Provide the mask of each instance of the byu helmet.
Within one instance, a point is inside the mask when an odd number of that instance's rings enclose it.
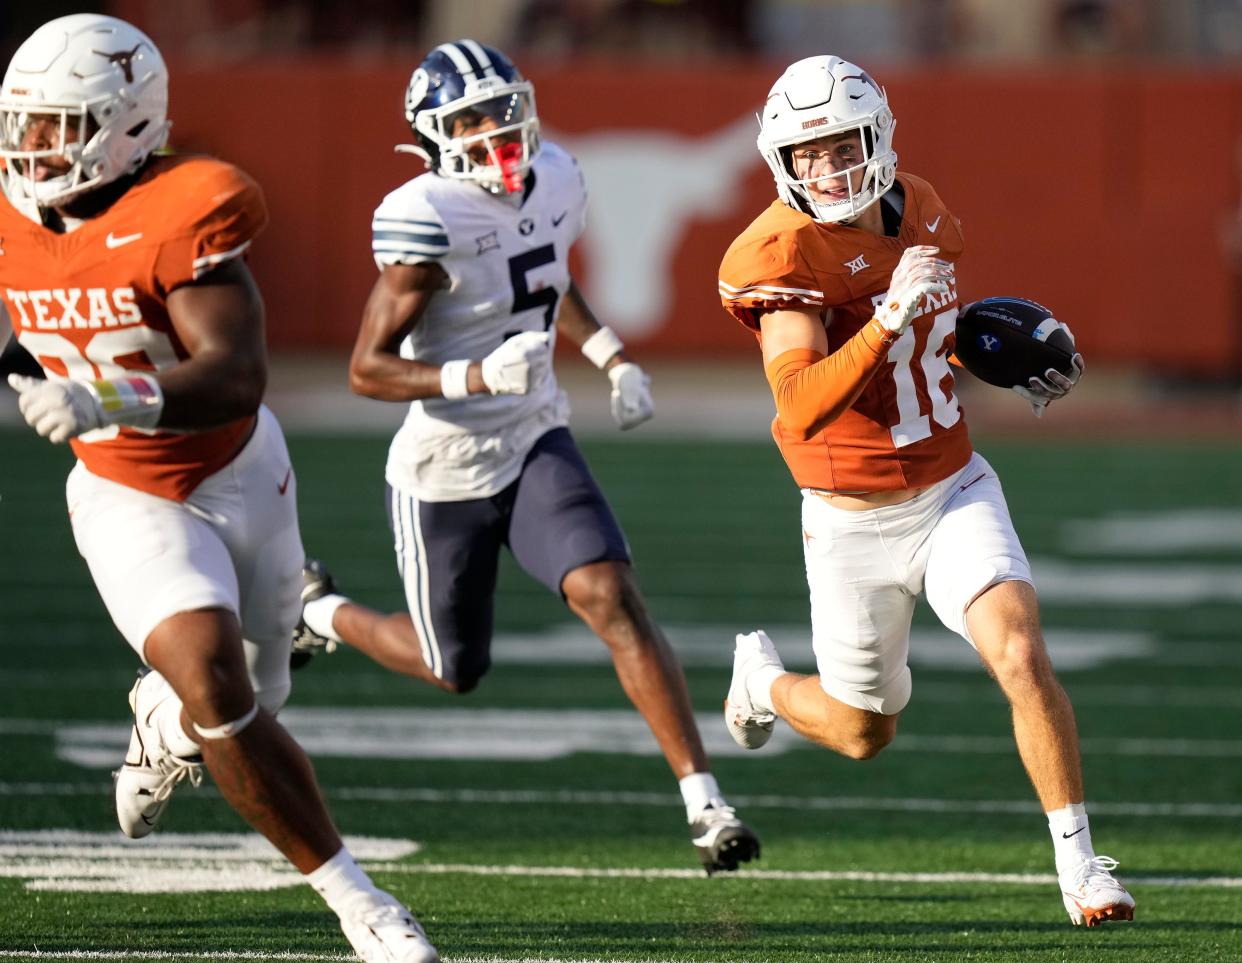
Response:
[[[835,56],[817,56],[793,63],[771,88],[761,114],[757,147],[772,171],[781,201],[821,222],[851,222],[892,187],[896,174],[897,156],[892,147],[895,120],[889,108],[885,92],[862,68]],[[853,131],[860,132],[863,149],[861,162],[847,169],[799,181],[791,162],[792,147],[802,142]],[[864,174],[857,190],[849,176],[849,197],[833,202],[816,201],[806,186],[819,180],[860,171]]]
[[[104,15],[74,14],[50,21],[36,30],[15,52],[0,89],[0,183],[16,206],[56,206],[138,169],[153,152],[166,145],[170,124],[167,120],[168,72],[159,51],[146,35],[124,21]],[[56,157],[72,163],[65,173],[37,180],[37,161]],[[34,135],[31,127],[43,120],[49,133]]]
[[[472,40],[467,39],[441,44],[429,53],[412,75],[406,91],[405,114],[417,142],[411,150],[424,158],[432,171],[450,178],[474,181],[493,193],[516,192],[539,151],[539,127],[533,87],[503,53]],[[493,127],[467,136],[454,136],[454,121],[465,118],[473,125],[490,121]]]

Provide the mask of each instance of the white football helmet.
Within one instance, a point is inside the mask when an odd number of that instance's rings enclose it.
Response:
[[[523,179],[539,151],[539,126],[533,87],[502,52],[472,40],[465,39],[436,46],[415,70],[406,90],[405,115],[415,137],[416,145],[397,148],[421,155],[434,172],[450,178],[473,181],[495,194],[516,193],[522,190]],[[491,121],[491,129],[467,137],[453,136],[454,120],[468,114],[473,121]]]
[[[886,193],[895,182],[897,158],[892,146],[895,123],[884,91],[863,69],[834,55],[810,57],[792,64],[772,87],[759,119],[758,149],[773,172],[779,197],[792,208],[803,211],[817,221],[849,223]],[[798,180],[790,160],[791,148],[799,143],[855,130],[861,133],[863,152],[861,163],[847,169],[805,180]],[[831,203],[816,202],[806,188],[810,183],[859,171],[865,172],[856,191],[851,177],[846,178],[850,185],[848,197]]]
[[[74,14],[48,22],[34,32],[16,51],[0,86],[0,182],[11,201],[22,208],[56,206],[138,169],[152,152],[166,145],[170,123],[166,120],[168,73],[159,51],[147,36],[124,21],[104,15]],[[59,157],[72,164],[66,173],[40,180],[36,177],[39,160]],[[34,135],[31,126],[43,120],[44,134]]]

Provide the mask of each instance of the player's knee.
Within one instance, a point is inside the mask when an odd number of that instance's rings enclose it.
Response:
[[[1017,632],[1006,637],[1001,643],[990,648],[986,660],[989,669],[1007,692],[1014,689],[1037,688],[1053,677],[1052,667],[1042,637],[1035,633]]]
[[[864,761],[874,758],[893,741],[895,731],[881,730],[855,734],[843,741],[839,748],[840,753],[848,758],[858,761]]]
[[[229,656],[212,657],[202,660],[192,667],[179,673],[174,688],[192,720],[233,718],[250,709],[256,700],[249,678],[237,659]]]
[[[598,632],[604,627],[623,621],[636,621],[642,611],[642,599],[629,566],[615,562],[603,562],[580,567],[567,574],[562,586],[567,600],[574,611]]]

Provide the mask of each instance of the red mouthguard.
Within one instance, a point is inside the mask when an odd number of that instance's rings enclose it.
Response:
[[[522,190],[524,178],[521,166],[524,152],[521,143],[507,143],[495,150],[500,163],[504,189],[509,193],[515,193]]]

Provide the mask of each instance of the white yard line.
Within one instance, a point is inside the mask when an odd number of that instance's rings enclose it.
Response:
[[[820,882],[828,881],[940,884],[983,883],[1028,886],[1055,886],[1058,878],[1053,874],[980,873],[949,872],[935,873],[852,871],[790,871],[740,869],[720,879]],[[465,864],[390,864],[364,865],[377,872],[408,874],[535,877],[540,878],[661,879],[707,879],[702,870],[673,868],[609,868],[508,866]],[[1180,888],[1242,888],[1242,877],[1187,877],[1141,876],[1121,874],[1126,884]]]
[[[269,953],[253,951],[172,952],[131,950],[119,951],[89,951],[85,950],[47,951],[33,949],[29,950],[0,950],[0,961],[11,959],[57,960],[147,960],[156,961],[177,959],[214,960],[288,961],[288,963],[339,963],[358,960],[354,955],[337,954]],[[467,963],[464,959],[446,959],[445,963]]]
[[[677,793],[626,791],[447,789],[380,787],[325,787],[326,794],[330,799],[353,802],[408,803],[412,802],[499,805],[527,804],[532,805],[630,806],[677,807],[683,802]],[[1028,816],[1040,813],[1036,800],[983,800],[911,797],[802,796],[775,794],[730,794],[729,801],[739,808],[789,809],[807,811],[876,811],[951,814],[991,814]],[[1106,816],[1231,819],[1242,818],[1242,803],[1118,802],[1091,802],[1091,813]],[[110,795],[114,791],[110,782],[92,783],[30,783],[0,782],[0,796],[43,797],[49,798]],[[199,792],[218,795],[210,786]]]
[[[118,951],[46,951],[32,950],[0,950],[0,961],[13,959],[28,960],[88,960],[121,961],[141,960],[158,961],[178,959],[213,961],[223,960],[268,961],[281,961],[285,963],[356,963],[357,957],[351,954],[266,953],[253,951],[231,952],[222,951],[204,952]],[[444,956],[444,963],[677,963],[644,957],[630,960],[622,959],[526,957],[521,958]]]

